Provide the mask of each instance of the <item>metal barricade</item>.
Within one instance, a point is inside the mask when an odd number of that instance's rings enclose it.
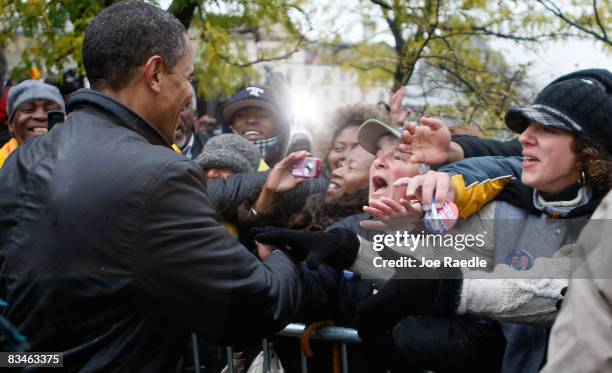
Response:
[[[348,360],[347,348],[347,344],[352,343],[360,343],[361,341],[355,329],[332,326],[325,326],[318,329],[312,333],[311,338],[316,339],[340,343],[342,372],[347,373],[348,369],[347,358]],[[306,328],[306,324],[296,323],[291,323],[284,329],[276,334],[282,336],[299,338]],[[262,340],[262,346],[264,362],[264,372],[270,372],[270,358],[267,339]],[[231,347],[226,347],[227,354],[228,370],[229,373],[235,373],[233,362],[233,352]],[[302,373],[307,373],[307,358],[301,351],[301,365]]]

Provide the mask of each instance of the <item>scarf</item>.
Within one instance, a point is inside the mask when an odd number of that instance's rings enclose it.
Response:
[[[279,137],[275,136],[267,139],[251,141],[252,144],[256,146],[259,150],[262,158],[266,161],[266,163],[270,165],[274,164],[277,159],[279,151]]]
[[[584,186],[579,188],[575,198],[565,201],[547,201],[538,191],[534,190],[533,199],[533,203],[536,209],[548,214],[557,214],[561,217],[566,217],[573,210],[579,207],[589,204],[593,196],[592,188]]]

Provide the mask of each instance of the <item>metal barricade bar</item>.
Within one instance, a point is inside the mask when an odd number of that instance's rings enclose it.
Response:
[[[361,339],[358,335],[356,330],[351,328],[331,326],[325,326],[319,328],[311,334],[311,339],[317,339],[340,343],[342,367],[342,373],[348,373],[348,367],[347,344],[352,343],[361,343]],[[299,338],[306,328],[306,325],[301,323],[291,323],[284,329],[276,334],[282,336]],[[264,361],[263,368],[264,372],[270,372],[270,358],[267,340],[265,338],[262,342],[262,346]],[[234,373],[232,347],[226,347],[228,373]],[[300,351],[301,361],[301,368],[303,373],[307,373],[307,357]]]
[[[326,326],[318,329],[311,335],[311,338],[331,341],[343,343],[361,343],[361,339],[358,335],[356,330],[351,328],[331,326]],[[307,326],[305,324],[297,323],[291,323],[286,328],[276,334],[281,336],[298,337],[298,339]]]

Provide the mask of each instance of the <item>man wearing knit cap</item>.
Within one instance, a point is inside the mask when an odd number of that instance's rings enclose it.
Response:
[[[210,139],[204,147],[202,152],[195,160],[202,168],[207,180],[225,178],[236,173],[252,172],[257,170],[261,157],[259,151],[256,146],[241,136],[234,134],[221,134]]]
[[[39,136],[46,133],[48,129],[47,120],[47,112],[51,110],[58,110],[65,111],[64,101],[57,87],[35,80],[25,80],[10,89],[7,100],[8,128],[12,137],[0,150],[0,168],[8,156],[24,142],[28,140]]]
[[[257,146],[265,163],[271,167],[285,156],[289,144],[290,134],[290,127],[284,118],[277,101],[269,88],[265,87],[250,86],[240,91],[230,98],[221,108],[221,114],[223,119],[232,129],[235,133],[247,139]]]

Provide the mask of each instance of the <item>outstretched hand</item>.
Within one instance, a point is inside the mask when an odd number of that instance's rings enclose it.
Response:
[[[363,206],[363,211],[381,220],[364,220],[360,222],[360,226],[367,230],[387,230],[400,231],[411,230],[420,219],[423,211],[420,203],[403,199],[398,202],[386,197],[384,197],[379,200],[369,200],[369,206]]]
[[[398,179],[394,182],[393,186],[406,186],[406,199],[415,198],[422,202],[422,210],[427,211],[431,209],[431,204],[432,198],[435,194],[436,208],[440,208],[445,200],[449,200],[454,201],[456,194],[456,189],[451,177],[448,173],[435,171],[430,171],[425,174],[412,177],[407,177]]]
[[[334,268],[341,270],[351,266],[357,255],[360,244],[356,234],[350,230],[338,228],[327,231],[317,231],[295,230],[283,228],[269,227],[264,228],[253,228],[251,232],[256,242],[262,244],[273,246],[283,251],[297,262],[305,261],[308,267],[313,270],[323,263],[327,264]]]
[[[396,91],[391,94],[389,102],[390,115],[392,122],[400,126],[402,125],[408,116],[412,113],[412,109],[402,110],[402,102],[405,95],[406,87],[402,86]]]
[[[400,151],[412,154],[410,160],[412,162],[425,164],[435,166],[448,163],[450,159],[451,145],[451,134],[447,126],[441,119],[422,117],[420,120],[420,126],[415,122],[406,123],[402,136],[402,144],[400,144]]]

